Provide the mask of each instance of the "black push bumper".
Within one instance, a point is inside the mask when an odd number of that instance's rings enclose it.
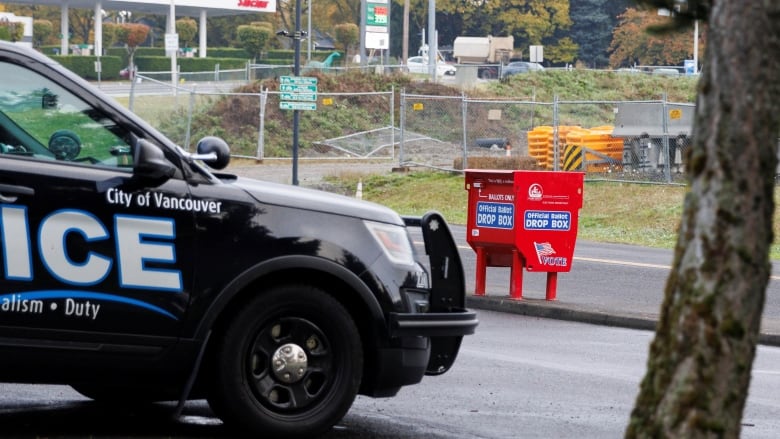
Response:
[[[478,322],[476,313],[465,308],[465,277],[457,247],[446,222],[440,214],[433,212],[418,218],[404,217],[407,227],[421,227],[426,253],[429,257],[430,267],[431,287],[429,291],[429,311],[422,313],[391,313],[389,317],[390,331],[392,337],[415,336],[431,337],[431,353],[426,371],[427,375],[439,375],[450,369],[458,353],[462,336],[474,333]]]

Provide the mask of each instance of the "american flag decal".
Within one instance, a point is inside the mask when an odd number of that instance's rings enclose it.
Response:
[[[534,242],[535,249],[538,257],[540,259],[545,256],[550,256],[556,254],[556,253],[552,246],[549,242],[540,243]]]

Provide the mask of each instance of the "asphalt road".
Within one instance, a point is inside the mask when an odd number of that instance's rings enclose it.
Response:
[[[174,88],[170,81],[142,80],[134,85],[128,80],[122,81],[111,81],[93,82],[93,84],[106,94],[113,97],[122,97],[129,96],[132,90],[135,95],[164,95],[173,93]],[[181,94],[188,94],[191,92],[196,92],[204,94],[217,94],[228,93],[232,91],[236,88],[246,83],[246,81],[200,81],[196,82],[187,82],[179,83],[176,89],[176,93]]]
[[[420,384],[403,388],[396,397],[383,399],[359,397],[346,417],[320,439],[479,439],[558,438],[597,439],[622,437],[644,372],[651,332],[486,311],[479,311],[481,323],[476,334],[465,338],[458,358],[452,370],[441,376],[424,378]],[[0,385],[0,424],[2,437],[72,437],[225,438],[232,437],[203,401],[195,401],[186,406],[183,417],[175,420],[169,417],[171,403],[140,408],[121,408],[100,406],[84,399],[66,386]],[[780,348],[759,346],[743,419],[742,439],[775,439],[780,428],[780,401],[777,396],[780,385]]]
[[[638,329],[653,329],[659,316],[666,281],[670,271],[673,257],[672,250],[617,244],[599,243],[581,240],[577,242],[571,272],[558,274],[557,301],[545,301],[546,277],[544,273],[523,273],[524,284],[522,300],[512,300],[509,296],[509,269],[500,267],[487,268],[486,296],[478,297],[473,295],[476,263],[475,253],[466,242],[466,231],[464,226],[452,225],[451,229],[461,251],[469,294],[467,304],[472,308],[497,310],[534,316],[554,318]],[[780,264],[774,263],[768,288],[762,321],[761,344],[780,346]]]

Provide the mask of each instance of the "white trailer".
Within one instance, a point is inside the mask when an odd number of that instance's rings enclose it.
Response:
[[[479,77],[498,77],[499,70],[497,64],[504,64],[509,62],[512,57],[514,49],[514,36],[498,37],[490,35],[486,37],[462,36],[456,37],[453,44],[453,56],[459,64],[465,65],[466,64],[479,65]]]

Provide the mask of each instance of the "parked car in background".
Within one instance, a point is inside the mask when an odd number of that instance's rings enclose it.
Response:
[[[673,77],[677,77],[681,75],[680,71],[678,69],[672,68],[657,68],[652,71],[653,76],[654,75],[669,76]]]
[[[533,71],[544,71],[544,67],[538,63],[521,61],[510,62],[510,63],[503,67],[501,75],[502,78],[506,78],[513,75],[525,73]]]
[[[409,57],[407,61],[407,68],[410,73],[421,74],[429,74],[428,66],[428,59],[422,56]],[[436,64],[437,76],[451,75],[455,75],[457,69],[453,65],[440,62]]]
[[[137,73],[137,67],[131,71],[131,70],[130,66],[127,66],[119,71],[119,76],[124,79],[130,79],[134,78]]]

